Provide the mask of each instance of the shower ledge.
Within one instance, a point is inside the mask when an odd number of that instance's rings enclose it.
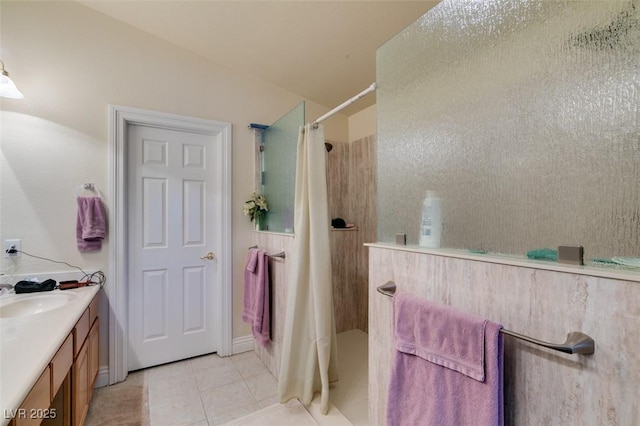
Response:
[[[640,282],[640,270],[636,268],[608,267],[602,266],[602,267],[587,265],[580,266],[576,265],[563,264],[547,261],[529,259],[523,256],[509,255],[491,253],[483,254],[471,253],[462,249],[449,249],[445,248],[431,249],[424,248],[416,245],[408,245],[404,246],[391,243],[375,242],[377,243],[366,243],[363,245],[370,247],[426,254],[447,257],[515,266],[537,269],[561,272],[636,282]]]

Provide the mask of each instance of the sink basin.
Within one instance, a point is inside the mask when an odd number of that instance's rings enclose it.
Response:
[[[18,317],[37,314],[52,310],[63,306],[74,299],[76,296],[72,294],[63,294],[58,293],[54,294],[20,295],[2,302],[0,306],[0,317],[5,318]]]

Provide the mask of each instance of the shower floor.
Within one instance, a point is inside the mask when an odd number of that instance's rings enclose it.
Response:
[[[368,334],[360,330],[352,330],[337,334],[338,348],[338,373],[339,381],[330,387],[330,401],[333,406],[327,417],[320,414],[318,396],[313,400],[308,408],[315,420],[321,425],[344,425],[365,426],[369,424],[368,419]]]

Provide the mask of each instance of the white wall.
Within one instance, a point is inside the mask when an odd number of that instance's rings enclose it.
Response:
[[[250,329],[241,320],[242,271],[247,249],[251,243],[250,221],[242,214],[242,202],[253,189],[253,137],[247,125],[252,122],[270,124],[303,100],[300,96],[268,84],[239,75],[191,53],[74,2],[1,2],[0,56],[25,98],[21,100],[0,99],[0,239],[21,238],[23,250],[90,269],[108,270],[108,240],[100,253],[88,254],[78,253],[75,243],[76,190],[81,183],[93,182],[104,195],[105,205],[109,208],[108,153],[108,104],[115,104],[227,122],[233,125],[233,163],[234,337],[250,334]],[[69,270],[66,266],[23,257],[18,261],[16,273],[24,273]],[[325,125],[327,138],[334,140],[348,140],[347,117],[338,115]],[[307,121],[326,112],[329,108],[307,101]],[[3,271],[10,265],[3,259]]]
[[[377,114],[376,104],[375,104],[349,117],[348,121],[349,135],[349,142],[352,142],[368,136],[376,134]]]

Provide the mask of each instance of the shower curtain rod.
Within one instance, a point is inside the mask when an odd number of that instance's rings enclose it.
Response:
[[[348,100],[344,102],[338,106],[315,120],[312,124],[313,128],[317,128],[318,124],[341,110],[362,98],[363,97],[377,89],[377,84],[374,82],[366,89],[360,93]]]

